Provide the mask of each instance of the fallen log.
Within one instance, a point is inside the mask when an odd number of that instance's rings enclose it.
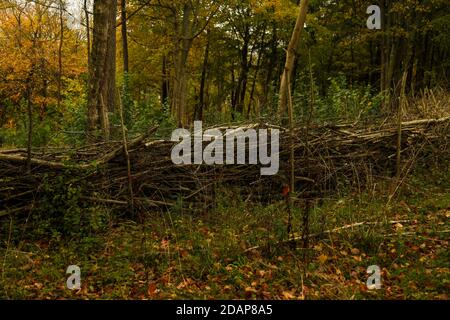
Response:
[[[68,168],[81,170],[91,168],[94,166],[102,165],[108,162],[121,155],[124,151],[124,147],[123,145],[119,147],[99,158],[99,159],[87,164],[71,164],[60,162],[48,161],[40,159],[35,158],[31,158],[31,164],[37,166],[46,167],[58,170]],[[7,161],[20,164],[26,163],[29,159],[27,157],[18,155],[10,155],[10,153],[25,152],[25,149],[16,149],[12,150],[0,151],[0,160]],[[134,148],[139,145],[156,131],[158,127],[154,127],[149,130],[147,134],[142,135],[128,143],[128,149]]]

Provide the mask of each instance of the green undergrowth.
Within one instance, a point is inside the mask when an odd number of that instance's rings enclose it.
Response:
[[[0,248],[0,298],[7,299],[275,299],[448,299],[450,274],[449,264],[450,172],[447,168],[430,173],[429,169],[416,172],[402,187],[394,197],[390,197],[393,181],[381,181],[367,192],[358,193],[350,192],[343,197],[324,199],[314,204],[310,211],[309,226],[310,239],[305,247],[303,241],[288,241],[302,236],[303,206],[301,200],[292,208],[292,234],[287,233],[288,215],[284,201],[263,205],[247,202],[239,196],[238,190],[222,190],[213,211],[194,215],[174,210],[170,212],[146,212],[142,223],[117,218],[117,214],[106,207],[86,208],[76,206],[77,189],[66,188],[65,198],[57,200],[64,202],[66,216],[56,221],[29,219],[25,222],[7,218],[0,221],[2,233]],[[81,289],[73,291],[66,289],[66,270],[69,265],[78,265],[81,269]],[[380,290],[367,290],[367,269],[370,265],[380,266],[382,286]],[[81,214],[86,220],[72,220]]]

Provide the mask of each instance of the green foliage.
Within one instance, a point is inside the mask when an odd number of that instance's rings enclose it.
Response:
[[[62,93],[63,97],[60,111],[54,103],[48,105],[43,109],[33,105],[32,132],[32,147],[42,147],[51,144],[53,145],[68,144],[72,145],[83,142],[87,121],[86,91],[85,82],[78,79],[74,79],[64,78],[65,88]],[[26,147],[28,143],[28,128],[29,124],[26,101],[22,100],[18,106],[8,106],[17,109],[17,115],[15,118],[15,126],[11,128],[0,127],[0,136],[2,136],[4,145],[22,147]]]
[[[84,141],[84,133],[87,127],[87,81],[86,75],[80,79],[65,79],[66,86],[63,93],[64,99],[62,103],[63,109],[62,116],[64,120],[62,123],[62,135],[57,138],[61,139],[65,144],[75,145]]]
[[[321,116],[329,116],[342,119],[354,119],[361,115],[365,115],[370,111],[379,108],[379,100],[372,97],[370,86],[364,87],[352,87],[347,84],[345,77],[341,75],[339,77],[330,79],[330,84],[327,95],[321,102],[318,111]]]
[[[232,122],[233,120],[231,112],[230,113],[218,112],[217,112],[213,110],[206,110],[204,116],[204,121],[205,125],[217,124],[220,123],[220,124]],[[236,113],[235,114],[235,122],[239,122],[243,118],[242,114]]]
[[[158,124],[160,128],[159,132],[169,132],[175,128],[175,121],[171,116],[168,104],[166,102],[161,109],[159,98],[156,94],[150,94],[142,101],[134,101],[131,111],[131,123],[129,128],[129,132],[134,133],[144,133],[151,127]]]
[[[0,277],[0,298],[9,298],[168,299],[180,298],[193,299],[445,299],[448,285],[448,251],[445,232],[448,224],[448,172],[437,172],[432,174],[421,173],[411,181],[410,192],[400,193],[401,201],[386,208],[386,188],[380,185],[374,193],[349,194],[338,199],[328,199],[314,207],[310,219],[310,233],[319,235],[312,236],[307,250],[301,248],[301,242],[295,246],[287,242],[286,225],[287,214],[284,201],[268,206],[256,205],[244,201],[237,190],[220,190],[215,212],[196,216],[171,212],[163,214],[149,213],[145,223],[141,225],[133,222],[117,221],[114,227],[101,232],[93,232],[83,237],[65,237],[59,234],[51,238],[25,239],[20,243],[10,243],[9,250],[1,249],[4,277]],[[64,271],[71,264],[78,264],[82,270],[82,290],[77,293],[64,289],[66,278]],[[383,269],[382,290],[368,291],[365,286],[368,265],[378,265]],[[301,210],[293,210],[293,237],[301,234]],[[363,221],[374,222],[378,224],[349,227],[327,233],[322,232]],[[441,174],[447,177],[447,184],[436,188],[433,179]],[[388,220],[407,220],[401,224],[381,223]],[[72,204],[77,196],[61,196]],[[259,248],[247,252],[253,245]],[[78,191],[65,191],[74,194]]]
[[[26,147],[28,144],[28,119],[25,113],[21,113],[20,118],[18,118],[18,122],[15,128],[12,129],[8,128],[0,128],[0,135],[3,141],[2,141],[5,146],[11,146]],[[32,144],[33,147],[38,147],[48,145],[55,135],[55,123],[52,119],[48,118],[42,119],[35,114],[33,117]]]
[[[172,117],[168,103],[165,103],[161,109],[157,96],[151,95],[147,100],[142,102],[134,101],[132,109],[132,118],[131,123],[128,128],[128,132],[132,135],[137,135],[147,133],[148,129],[156,125],[158,126],[158,129],[154,136],[159,138],[170,139],[172,131],[177,128],[176,120]],[[118,117],[113,117],[118,121],[116,126],[120,127]]]
[[[328,120],[353,121],[357,119],[373,117],[379,114],[381,107],[382,96],[379,94],[374,94],[370,85],[366,86],[357,85],[351,86],[342,74],[336,77],[328,79],[329,83],[328,88],[325,95],[319,95],[318,89],[315,78],[313,81],[313,90],[311,90],[311,83],[309,74],[302,73],[298,78],[296,92],[293,97],[294,103],[295,113],[300,119],[305,120],[311,117],[312,122],[320,122]],[[312,113],[310,116],[310,109],[312,106]]]
[[[101,232],[107,226],[108,220],[108,216],[106,211],[95,207],[86,207],[82,200],[83,185],[75,173],[68,171],[57,175],[46,175],[40,186],[39,191],[42,195],[42,200],[38,205],[30,220],[33,231],[33,236],[38,237],[51,237],[55,238],[64,237],[75,237],[82,238],[88,236],[92,233]]]

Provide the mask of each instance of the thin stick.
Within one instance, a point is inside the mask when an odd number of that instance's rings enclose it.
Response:
[[[320,235],[329,234],[344,230],[362,226],[367,225],[380,225],[385,224],[386,222],[373,222],[363,221],[365,222],[360,222],[339,227],[329,230],[328,230],[318,233],[308,235],[308,238],[311,238],[316,237]],[[303,235],[301,236],[290,239],[278,242],[277,244],[290,243],[288,242],[303,240]],[[394,224],[411,222],[411,220],[398,220],[396,221],[388,221],[387,223],[393,225]],[[262,247],[260,246],[255,246],[245,250],[244,253],[245,253],[252,251],[257,250]]]
[[[294,133],[293,112],[293,104],[292,100],[291,87],[290,78],[288,78],[288,91],[289,113],[289,120],[290,142],[290,191],[292,195],[295,191],[295,167],[294,142]]]
[[[33,123],[32,110],[31,93],[31,89],[27,88],[27,103],[28,123],[28,127],[27,148],[27,173],[29,174],[31,173],[32,155],[32,149],[31,151],[32,145],[32,139]]]
[[[293,112],[293,107],[291,89],[291,83],[289,75],[287,75],[287,80],[288,86],[287,84],[288,98],[289,125],[290,153],[290,188],[288,196],[287,194],[288,204],[288,212],[289,216],[288,227],[288,233],[290,234],[292,230],[292,197],[295,191],[295,165],[294,142],[294,135]]]
[[[407,72],[405,71],[402,78],[402,83],[400,99],[397,116],[398,129],[397,134],[397,147],[396,166],[396,170],[397,178],[400,178],[401,172],[401,155],[402,133],[402,118],[403,106],[405,102],[406,97],[405,96],[405,88],[406,84]]]
[[[130,203],[133,216],[134,214],[134,195],[132,185],[131,164],[128,150],[128,146],[126,134],[126,130],[127,130],[124,123],[123,110],[122,101],[120,98],[119,101],[120,115],[122,132],[123,144],[124,152],[127,164],[128,186],[129,191],[130,195]]]

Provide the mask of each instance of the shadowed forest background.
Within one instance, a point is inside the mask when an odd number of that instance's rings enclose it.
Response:
[[[447,299],[450,286],[449,252],[450,184],[450,8],[447,0],[368,1],[220,0],[0,0],[0,298],[7,299],[178,299]],[[191,128],[195,120],[203,120],[203,127],[281,129],[280,173],[273,177],[260,177],[258,166],[176,166],[170,161],[171,133],[175,128]],[[67,266],[78,265],[82,271],[82,287],[74,292],[66,288]],[[367,266],[378,265],[382,271],[382,289],[367,290]],[[381,29],[370,30],[367,25],[369,5],[381,7]]]

